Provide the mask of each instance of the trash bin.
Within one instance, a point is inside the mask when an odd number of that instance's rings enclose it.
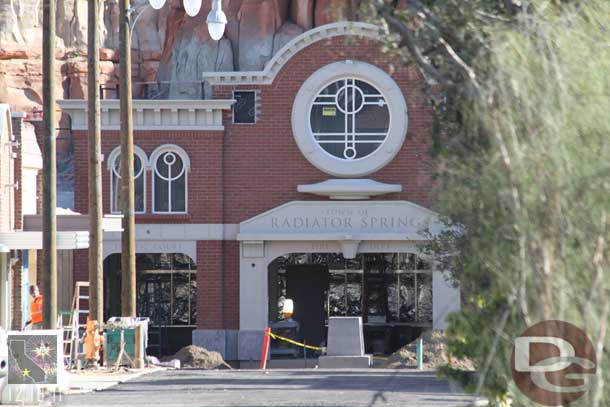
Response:
[[[105,333],[104,366],[114,366],[120,358],[119,364],[129,364],[131,367],[140,368],[144,367],[145,352],[147,344],[147,336],[148,318],[131,318],[115,317],[109,319],[106,325]],[[121,350],[121,342],[124,342],[123,357],[120,356]]]

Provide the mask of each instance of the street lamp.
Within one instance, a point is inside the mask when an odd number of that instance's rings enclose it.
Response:
[[[212,8],[206,19],[208,26],[208,30],[210,35],[213,40],[220,40],[224,33],[225,27],[227,23],[227,18],[225,14],[222,10],[221,3],[222,0],[212,0]],[[199,13],[202,4],[202,0],[183,0],[183,4],[186,12],[189,16],[194,17]],[[165,0],[149,0],[150,5],[155,9],[160,9],[165,5]]]

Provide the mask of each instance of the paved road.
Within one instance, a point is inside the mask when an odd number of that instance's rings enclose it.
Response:
[[[351,407],[356,406],[397,406],[442,407],[464,406],[470,404],[471,398],[461,393],[447,382],[437,380],[433,372],[375,369],[342,371],[322,370],[273,370],[266,372],[251,370],[219,371],[186,370],[164,371],[140,377],[95,394],[65,396],[59,406],[111,406],[115,407],[130,406],[211,406],[215,407],[236,406],[272,406],[276,407],[299,406]]]

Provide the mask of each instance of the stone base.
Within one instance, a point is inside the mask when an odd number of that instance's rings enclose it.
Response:
[[[239,330],[237,338],[237,356],[240,361],[260,361],[263,341],[265,334],[265,330]]]
[[[199,346],[211,351],[215,351],[220,353],[226,361],[233,361],[238,359],[237,352],[237,330],[213,330],[195,329],[192,334],[192,341],[193,345]]]
[[[323,356],[319,357],[318,364],[319,368],[328,369],[338,369],[361,368],[369,368],[372,364],[372,355],[365,355],[363,356]]]

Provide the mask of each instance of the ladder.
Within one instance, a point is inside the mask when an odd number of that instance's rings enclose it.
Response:
[[[69,321],[67,325],[63,327],[64,333],[64,364],[69,369],[75,366],[75,362],[79,353],[79,347],[81,334],[81,330],[84,331],[86,327],[86,320],[89,315],[89,282],[78,281],[75,285],[71,312],[69,314]],[[81,301],[85,301],[88,303],[84,306],[81,306]],[[81,316],[84,316],[85,323],[81,323],[82,319]]]

